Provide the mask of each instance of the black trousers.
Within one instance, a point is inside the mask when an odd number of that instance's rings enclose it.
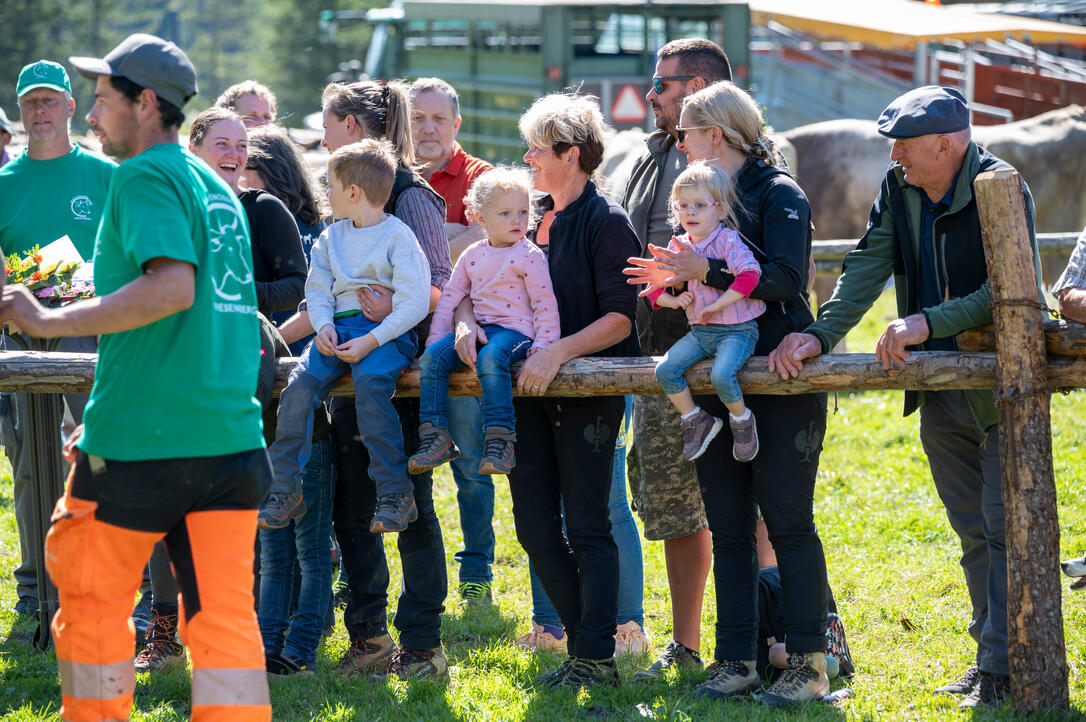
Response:
[[[516,465],[509,478],[517,536],[565,627],[569,655],[591,659],[604,659],[614,656],[618,585],[618,552],[611,534],[608,506],[615,441],[622,421],[625,406],[623,397],[553,399],[516,399]],[[562,532],[562,507],[565,511],[566,535]]]
[[[696,464],[713,543],[717,611],[715,656],[717,660],[756,660],[758,637],[758,564],[755,539],[756,503],[760,506],[779,564],[787,651],[791,653],[824,652],[828,593],[825,558],[813,517],[813,496],[819,459],[826,428],[826,395],[820,394],[786,396],[754,395],[745,399],[756,418],[761,450],[751,463],[738,463],[732,456],[732,435],[727,424]],[[707,412],[725,419],[728,412],[716,396],[695,399]]]

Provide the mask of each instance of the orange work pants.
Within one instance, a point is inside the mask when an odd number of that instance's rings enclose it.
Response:
[[[59,500],[46,541],[46,566],[59,592],[60,606],[52,625],[62,689],[61,718],[74,721],[127,720],[132,709],[134,685],[134,629],[130,619],[131,605],[154,544],[165,536],[182,592],[181,634],[192,658],[192,719],[198,722],[264,722],[272,719],[263,652],[253,601],[253,560],[257,510],[234,509],[189,512],[171,533],[135,531],[95,519],[96,502],[73,497],[68,493]]]

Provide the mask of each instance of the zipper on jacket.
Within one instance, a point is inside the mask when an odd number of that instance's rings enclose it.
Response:
[[[935,248],[937,263],[937,267],[941,277],[939,279],[940,285],[944,290],[944,301],[950,301],[949,282],[949,275],[947,271],[945,259],[946,255],[945,250],[946,234],[943,233],[938,244]],[[933,240],[935,236],[934,227],[933,228]]]

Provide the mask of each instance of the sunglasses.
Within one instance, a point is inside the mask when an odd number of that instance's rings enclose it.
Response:
[[[693,127],[681,128],[676,128],[676,134],[677,140],[681,143],[685,141],[688,131],[702,129],[706,129],[714,126],[691,126]]]
[[[699,76],[687,75],[675,76],[656,76],[651,79],[652,87],[657,94],[661,94],[663,91],[663,84],[667,81],[681,81],[690,80]]]

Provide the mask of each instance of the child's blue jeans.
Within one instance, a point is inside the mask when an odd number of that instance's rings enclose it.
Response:
[[[273,472],[271,492],[293,493],[299,490],[302,474],[310,456],[314,411],[346,372],[350,371],[354,383],[359,435],[371,458],[368,471],[375,484],[379,497],[394,493],[413,494],[413,485],[408,476],[403,436],[398,415],[392,404],[397,379],[414,357],[415,334],[411,331],[372,351],[358,363],[350,364],[334,356],[325,356],[317,349],[315,340],[311,342],[292,373],[280,399],[277,416],[276,440],[268,450]],[[334,321],[339,343],[364,336],[378,325],[360,313]]]
[[[533,341],[523,334],[497,325],[481,325],[489,342],[478,348],[476,368],[482,391],[483,427],[500,426],[514,431],[515,423],[510,365],[525,357]],[[448,428],[448,375],[464,365],[455,350],[455,334],[448,334],[428,346],[420,361],[420,420],[441,428]]]
[[[755,320],[737,324],[723,324],[693,325],[687,334],[670,347],[665,357],[655,369],[656,378],[666,394],[680,393],[687,388],[685,372],[698,362],[707,358],[714,358],[711,374],[711,382],[721,400],[726,404],[735,403],[742,400],[742,393],[736,375],[753,352],[758,338],[758,328]]]

